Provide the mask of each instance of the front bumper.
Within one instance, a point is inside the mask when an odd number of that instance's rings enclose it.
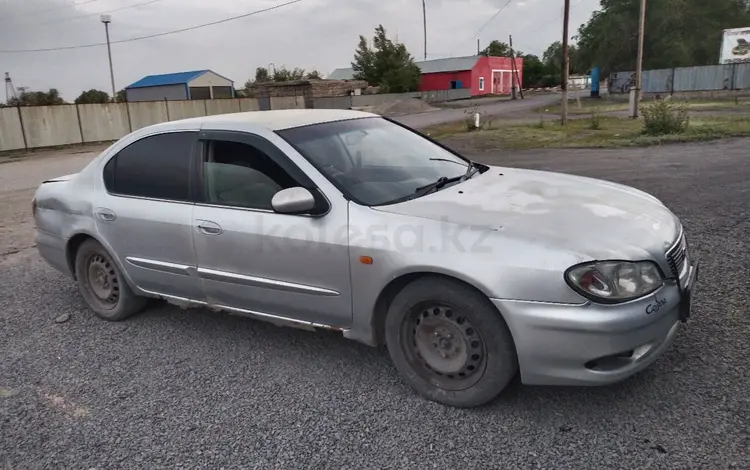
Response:
[[[691,267],[688,281],[683,289],[676,280],[669,281],[657,291],[641,299],[618,305],[587,304],[577,305],[493,299],[493,302],[505,318],[514,339],[523,383],[537,385],[604,385],[622,380],[648,367],[668,348],[680,329],[681,319],[685,320],[686,291],[692,291],[697,270]]]

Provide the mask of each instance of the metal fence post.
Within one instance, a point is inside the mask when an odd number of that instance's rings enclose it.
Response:
[[[74,103],[75,106],[77,117],[81,142],[82,146],[85,143],[82,125],[82,122],[78,103]]]
[[[165,108],[167,119],[167,121],[171,121],[170,116],[168,104],[167,98],[165,96],[164,101]]]
[[[675,82],[676,68],[673,68],[672,71],[672,76],[671,83],[670,96],[673,96],[674,92],[675,85],[674,82]]]
[[[208,101],[204,99],[203,101],[204,105],[204,115],[207,116],[208,116],[207,102]]]
[[[127,101],[125,101],[126,111],[128,122],[129,133],[133,131],[131,118],[131,114],[129,108],[129,102]]]
[[[24,124],[20,107],[20,104],[16,106],[17,110],[22,134],[24,145],[25,150],[28,151],[28,144]]]

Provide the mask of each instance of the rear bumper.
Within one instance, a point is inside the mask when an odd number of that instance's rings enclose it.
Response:
[[[53,267],[71,277],[75,277],[68,262],[66,251],[67,239],[63,237],[53,234],[37,228],[36,233],[36,242],[39,254]]]
[[[680,329],[680,289],[674,280],[656,292],[642,299],[619,305],[604,305],[589,303],[581,305],[557,304],[493,299],[493,302],[503,315],[510,329],[516,345],[522,381],[527,384],[542,385],[605,385],[623,380],[651,365],[670,345]]]

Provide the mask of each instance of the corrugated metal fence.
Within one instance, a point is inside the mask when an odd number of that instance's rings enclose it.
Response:
[[[750,63],[734,64],[650,70],[643,72],[643,93],[665,93],[699,91],[728,90],[745,90],[750,89]],[[610,75],[609,93],[628,93],[635,82],[635,72],[615,72]]]

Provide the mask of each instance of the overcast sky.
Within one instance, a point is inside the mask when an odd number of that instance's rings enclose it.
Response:
[[[298,3],[261,14],[191,31],[112,46],[116,86],[118,90],[146,75],[204,69],[210,69],[235,81],[237,88],[253,75],[256,67],[269,65],[317,69],[327,75],[336,67],[349,67],[360,33],[370,38],[377,24],[383,24],[390,36],[405,44],[416,59],[423,58],[422,6],[420,0],[303,0]],[[111,12],[110,36],[113,41],[188,27],[247,13],[283,3],[289,0],[75,0],[0,0],[0,51],[73,46],[105,42],[105,31],[98,14]],[[15,87],[26,86],[36,91],[57,87],[65,99],[72,101],[81,91],[94,88],[110,91],[106,46],[81,49],[28,53],[0,53],[0,72],[10,72]],[[427,0],[428,59],[475,54],[477,32],[508,0]],[[551,42],[561,38],[563,0],[513,0],[478,36],[483,46],[493,39],[507,40],[512,33],[515,46],[525,52],[541,54]],[[598,6],[599,0],[572,0],[571,35],[575,35],[579,27]]]

